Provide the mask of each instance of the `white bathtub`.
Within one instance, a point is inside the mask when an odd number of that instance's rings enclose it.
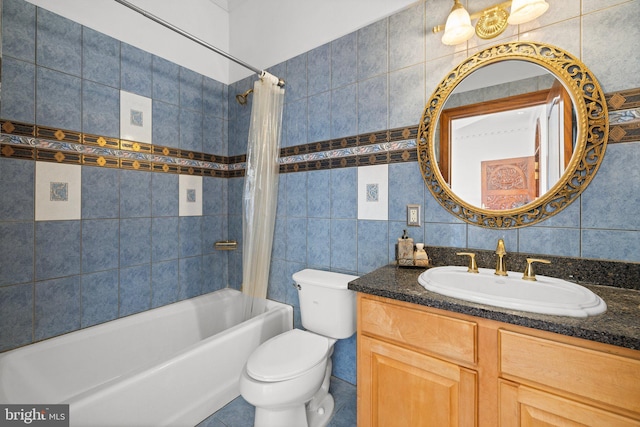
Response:
[[[258,314],[249,319],[245,318],[245,305],[252,300],[239,292],[229,288],[212,293],[77,331],[0,354],[0,403],[39,404],[65,403],[70,405],[70,425],[78,427],[119,426],[134,427],[185,426],[192,427],[239,395],[238,380],[247,358],[256,347],[269,338],[292,328],[293,320],[292,307],[272,301],[257,300]]]

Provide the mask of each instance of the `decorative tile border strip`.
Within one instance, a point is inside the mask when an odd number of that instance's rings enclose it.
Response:
[[[30,124],[0,120],[0,156],[42,161],[159,172],[220,177],[244,177],[246,155],[220,156],[143,143],[38,126]],[[282,173],[299,171],[348,167],[409,161],[417,161],[416,144],[417,126],[409,128],[400,128],[291,147],[282,148],[280,152],[280,169]]]
[[[228,178],[244,176],[246,155],[223,156],[119,139],[16,122],[0,119],[0,155],[4,157],[146,171]],[[279,161],[281,173],[285,173],[417,161],[416,142],[418,126],[410,126],[281,148]],[[609,108],[610,129],[609,143],[640,141],[640,88],[605,95]]]
[[[298,172],[315,170],[319,170],[372,165],[417,161],[416,140],[407,140],[409,141],[388,142],[377,144],[312,153],[286,157],[280,159],[280,173]]]
[[[0,154],[4,157],[82,165],[171,173],[219,177],[227,177],[227,171],[228,165],[200,160],[196,160],[160,155],[150,152],[130,151],[68,142],[61,140],[56,141],[33,137],[16,135],[0,134]]]
[[[609,118],[610,122],[609,137],[609,143],[620,143],[636,141],[640,141],[640,88],[635,88],[605,95],[609,109]]]

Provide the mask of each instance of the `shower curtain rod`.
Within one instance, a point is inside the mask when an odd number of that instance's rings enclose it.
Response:
[[[158,17],[131,3],[125,0],[114,0],[118,3],[134,11],[159,24],[177,33],[226,58],[256,73],[262,78],[267,71],[256,68],[220,49],[204,41],[181,29]],[[278,86],[283,87],[285,83],[283,79],[278,78]]]

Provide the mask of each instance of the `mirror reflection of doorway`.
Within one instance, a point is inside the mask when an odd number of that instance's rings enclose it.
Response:
[[[516,158],[481,161],[482,209],[501,210],[513,209],[524,205],[534,200],[538,195],[536,163],[535,156]]]
[[[575,138],[573,126],[571,98],[560,82],[555,81],[550,89],[446,109],[441,113],[439,127],[439,167],[444,179],[455,194],[472,205],[491,210],[513,209],[527,204],[548,191],[561,177],[571,158]],[[506,187],[489,189],[489,182],[498,179],[498,166],[502,161],[502,180],[508,181],[506,168],[515,159],[530,158],[533,164],[522,177],[532,176],[518,196],[512,195],[507,199],[495,193],[484,194],[488,191],[504,191]]]

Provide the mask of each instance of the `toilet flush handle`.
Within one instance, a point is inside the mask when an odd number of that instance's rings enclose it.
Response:
[[[299,290],[301,290],[301,286],[298,284],[294,282],[294,283],[291,285],[295,288]]]

